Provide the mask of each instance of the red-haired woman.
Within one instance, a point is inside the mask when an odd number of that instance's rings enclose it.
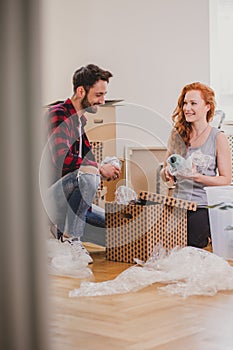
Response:
[[[218,129],[209,124],[213,117],[215,112],[215,96],[214,92],[210,87],[198,82],[184,86],[178,100],[177,106],[172,116],[172,119],[174,127],[171,133],[168,145],[168,149],[161,176],[164,181],[168,181],[175,184],[174,196],[182,199],[196,202],[198,207],[197,211],[188,211],[188,245],[202,248],[208,245],[210,233],[209,219],[207,205],[207,196],[204,187],[207,186],[230,185],[232,174],[231,165],[231,154],[229,145],[225,134]],[[169,173],[166,160],[173,154],[178,154],[187,159],[197,159],[197,163],[189,174],[181,175],[175,177]]]

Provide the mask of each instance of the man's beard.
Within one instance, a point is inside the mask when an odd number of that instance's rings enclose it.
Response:
[[[87,93],[81,102],[82,108],[82,109],[86,111],[84,112],[93,113],[91,114],[97,113],[98,109],[98,104],[91,105],[88,99],[87,95]]]

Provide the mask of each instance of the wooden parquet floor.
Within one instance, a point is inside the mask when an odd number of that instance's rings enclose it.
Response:
[[[68,296],[69,291],[79,287],[81,281],[76,278],[50,275],[50,316],[49,325],[51,333],[51,349],[56,350],[127,350],[146,350],[150,349],[169,350],[233,350],[233,291],[218,293],[214,296],[193,296],[185,299],[179,296],[173,296],[161,293],[158,289],[158,283],[137,292],[118,295],[72,298]],[[103,281],[115,278],[121,272],[130,266],[129,264],[106,261],[104,249],[89,245],[88,248],[95,262],[91,267],[96,281]]]

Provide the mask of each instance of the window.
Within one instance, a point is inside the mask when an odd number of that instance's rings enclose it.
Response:
[[[233,47],[232,43],[233,33],[233,0],[209,0],[210,8],[210,84],[214,89],[216,93],[217,105],[217,109],[223,110],[225,113],[225,121],[231,121],[233,124]]]

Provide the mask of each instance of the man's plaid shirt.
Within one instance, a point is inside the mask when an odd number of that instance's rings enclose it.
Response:
[[[77,113],[70,99],[68,98],[63,102],[50,107],[48,111],[46,119],[47,125],[48,142],[50,157],[52,168],[53,183],[63,176],[79,168],[81,164],[86,165],[98,166],[95,160],[95,158],[92,152],[90,143],[84,130],[84,126],[86,125],[86,119],[83,114],[79,120]],[[82,153],[83,154],[79,155],[80,136],[80,123],[81,121]]]

